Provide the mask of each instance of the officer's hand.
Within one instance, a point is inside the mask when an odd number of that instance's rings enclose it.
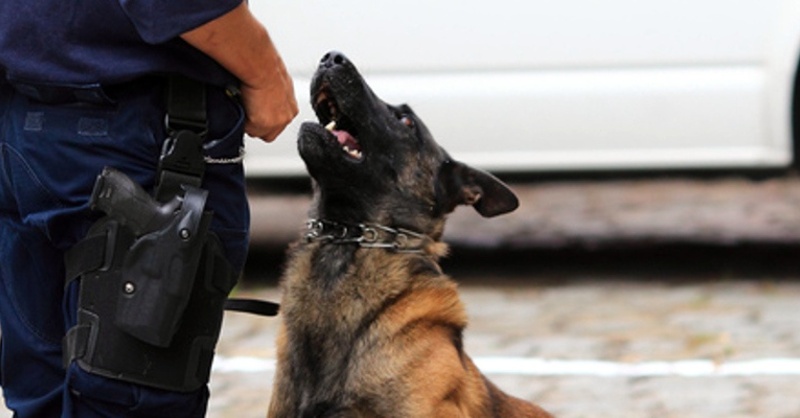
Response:
[[[242,102],[246,113],[245,132],[250,136],[262,139],[267,142],[272,142],[298,114],[298,109],[292,81],[284,65],[281,61],[275,68],[271,69],[271,76],[263,86],[254,86],[243,84],[241,88]]]

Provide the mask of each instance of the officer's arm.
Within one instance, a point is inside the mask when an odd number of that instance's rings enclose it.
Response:
[[[247,117],[245,129],[249,135],[260,138],[268,142],[274,140],[278,135],[298,113],[292,82],[287,70],[266,29],[251,13],[246,4],[242,4],[226,14],[199,27],[180,35],[183,39],[215,60],[241,80],[242,97]]]

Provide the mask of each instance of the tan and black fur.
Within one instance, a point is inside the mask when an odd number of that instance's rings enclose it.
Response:
[[[364,248],[355,243],[324,240],[301,241],[293,246],[283,281],[282,323],[278,341],[278,365],[268,417],[278,418],[347,417],[504,417],[550,417],[542,408],[504,394],[482,375],[462,348],[462,333],[468,321],[454,281],[442,273],[437,261],[446,251],[446,245],[440,242],[446,215],[459,205],[471,205],[486,218],[514,210],[518,203],[513,193],[495,177],[451,159],[407,106],[390,106],[377,98],[349,60],[340,53],[328,53],[323,59],[311,85],[312,103],[320,123],[304,123],[299,134],[299,150],[313,179],[315,194],[310,216],[347,225],[374,224],[416,231],[425,235],[414,253],[381,248]]]

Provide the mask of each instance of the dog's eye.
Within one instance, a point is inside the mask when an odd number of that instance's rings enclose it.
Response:
[[[413,119],[407,115],[401,115],[399,119],[402,123],[410,128],[414,128],[415,125]]]
[[[390,113],[391,111],[396,119],[402,123],[409,128],[415,129],[415,123],[413,119],[410,114],[410,109],[404,105],[399,107],[389,106]]]

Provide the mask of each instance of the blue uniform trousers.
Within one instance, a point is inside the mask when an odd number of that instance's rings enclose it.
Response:
[[[99,215],[89,210],[88,203],[96,177],[104,166],[111,166],[125,173],[149,190],[153,187],[158,159],[165,136],[163,82],[153,80],[115,88],[114,103],[101,105],[82,103],[52,105],[29,99],[5,84],[0,84],[0,329],[3,335],[0,350],[0,381],[7,406],[20,418],[37,417],[170,417],[204,417],[208,399],[207,387],[193,393],[176,393],[153,389],[88,374],[74,364],[65,369],[62,363],[62,338],[76,320],[77,287],[74,283],[65,289],[64,252],[82,238]],[[208,164],[203,187],[209,191],[207,208],[215,212],[211,227],[222,240],[228,259],[237,270],[242,268],[246,254],[249,216],[241,164]],[[213,158],[228,158],[238,156],[242,145],[244,115],[241,107],[215,88],[209,92],[209,139],[206,144],[206,154]]]

